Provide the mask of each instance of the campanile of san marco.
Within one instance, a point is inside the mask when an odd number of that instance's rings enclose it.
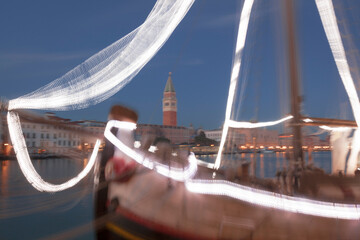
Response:
[[[169,74],[168,80],[167,80],[163,95],[163,125],[170,126],[177,126],[177,104],[176,93],[173,84],[171,75],[171,71]]]

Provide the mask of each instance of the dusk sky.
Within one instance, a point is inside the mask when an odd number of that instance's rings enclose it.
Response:
[[[193,6],[169,39],[158,53],[140,72],[131,82],[111,98],[95,106],[82,110],[67,112],[55,112],[59,116],[76,120],[88,119],[106,121],[108,111],[112,104],[120,103],[134,108],[140,115],[139,123],[162,124],[162,95],[169,72],[173,73],[173,79],[178,101],[178,125],[200,127],[207,129],[219,128],[223,124],[226,105],[237,25],[242,1],[232,0],[196,0]],[[24,95],[58,78],[85,60],[133,30],[144,21],[155,3],[155,0],[115,0],[97,1],[93,0],[39,1],[12,0],[14,1],[2,1],[0,12],[0,77],[1,81],[0,96],[11,99]],[[333,112],[334,105],[347,104],[342,85],[339,79],[314,1],[308,0],[299,4],[298,20],[299,22],[298,33],[304,37],[298,37],[302,84],[302,90],[309,93],[304,99],[304,110],[306,114],[324,117],[338,117],[339,112]],[[274,108],[282,101],[276,97],[278,83],[270,84],[271,81],[276,81],[276,75],[267,77],[267,73],[274,62],[264,57],[255,68],[262,80],[257,83],[263,87],[258,92],[262,98],[250,97],[244,102],[245,116],[240,119],[254,119],[254,114],[250,112],[246,116],[246,108],[258,108],[257,119],[267,121],[282,118],[283,111]],[[265,14],[272,14],[270,1],[259,1],[263,6]],[[275,49],[264,32],[262,40],[265,44],[262,49]],[[262,56],[257,51],[255,56]],[[255,103],[250,99],[258,99]]]

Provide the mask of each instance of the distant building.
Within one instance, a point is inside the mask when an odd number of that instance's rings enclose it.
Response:
[[[136,131],[136,138],[140,140],[143,136],[147,136],[155,138],[165,138],[169,140],[172,144],[176,144],[189,143],[193,142],[195,134],[195,130],[191,127],[187,128],[182,126],[177,126],[177,102],[175,89],[172,80],[172,76],[170,71],[163,94],[163,101],[162,105],[163,113],[163,125],[149,124],[138,124]]]
[[[69,148],[75,148],[80,150],[81,148],[82,139],[77,130],[82,128],[75,122],[71,122],[70,119],[65,119],[57,116],[53,113],[47,112],[45,115],[45,119],[51,120],[54,124],[39,123],[35,123],[24,121],[21,122],[21,124],[26,143],[30,154],[35,153],[48,152],[61,154],[67,152]]]
[[[302,145],[305,146],[311,147],[318,146],[322,146],[322,143],[319,136],[315,135],[306,135],[308,136],[303,136],[302,141]]]
[[[7,151],[8,146],[7,148],[9,142],[7,137],[8,135],[8,133],[6,121],[6,115],[2,113],[0,113],[0,144],[1,142],[0,149],[0,154],[5,154]]]
[[[292,146],[293,144],[293,138],[292,140],[293,135],[289,133],[282,133],[284,134],[279,134],[278,139],[279,137],[279,146],[286,147]]]
[[[104,138],[104,133],[106,125],[106,123],[105,122],[90,120],[82,120],[84,121],[80,121],[74,122],[79,125],[85,130],[90,133],[92,134],[87,136],[82,136],[81,141],[83,145],[82,147],[85,148],[93,148],[95,144],[97,139],[101,139],[100,140]]]
[[[256,146],[262,146],[266,147],[278,145],[278,133],[276,130],[258,129],[229,129],[227,139],[225,144],[232,147],[237,146],[235,147],[247,146],[245,147]],[[207,138],[212,139],[219,142],[221,141],[222,132],[221,128],[216,130],[203,130]]]
[[[221,141],[222,131],[222,129],[217,129],[213,130],[201,130],[204,132],[206,137],[208,138],[216,141],[219,142]]]
[[[244,134],[246,137],[246,145],[251,146],[263,146],[265,147],[276,146],[279,144],[278,137],[278,131],[274,130],[270,130],[263,128],[254,128],[250,129],[237,129],[238,132]]]
[[[141,140],[143,136],[147,136],[155,138],[164,138],[169,139],[172,144],[176,144],[189,143],[193,142],[195,131],[191,126],[190,128],[179,126],[166,126],[162,125],[146,124],[139,124],[137,125],[136,134],[136,138],[140,140]]]
[[[175,88],[174,88],[171,76],[171,72],[170,71],[169,76],[164,90],[163,97],[163,125],[166,126],[177,126],[177,102]]]
[[[246,144],[246,138],[245,134],[242,133],[234,130],[235,129],[229,129],[229,130],[225,144],[226,147],[237,148],[241,146]],[[214,130],[203,130],[204,133],[207,138],[220,142],[221,141],[222,133],[222,129],[218,129]]]
[[[96,141],[96,139],[103,139],[103,134],[106,123],[102,122],[86,120],[87,121],[74,121],[56,116],[54,113],[46,112],[43,119],[51,121],[51,124],[36,122],[30,122],[25,120],[21,120],[21,126],[26,144],[27,147],[30,154],[47,153],[61,154],[69,152],[69,149],[79,150],[79,151],[93,148]],[[9,151],[5,149],[11,147],[11,143],[7,128],[6,117],[1,115],[0,133],[1,141],[1,150],[0,154],[7,154]],[[84,134],[85,130],[88,134]]]

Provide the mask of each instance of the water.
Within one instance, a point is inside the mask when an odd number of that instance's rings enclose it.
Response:
[[[16,160],[0,161],[1,170],[0,175],[0,239],[47,239],[90,222],[93,220],[93,174],[80,182],[80,183],[71,189],[56,193],[49,193],[39,192],[30,185],[23,175]],[[58,184],[64,182],[78,174],[86,164],[88,160],[53,159],[33,160],[34,166],[43,179],[51,183]],[[94,239],[93,229],[90,226],[85,233],[76,234],[73,239]]]
[[[0,161],[0,239],[50,239],[70,230],[74,230],[81,226],[88,224],[84,232],[70,233],[71,239],[94,239],[94,232],[90,223],[93,221],[93,173],[73,188],[57,193],[47,193],[39,192],[32,187],[27,181],[21,172],[17,161],[13,160]],[[45,159],[43,160],[34,160],[33,163],[36,169],[45,180],[54,183],[62,183],[78,174],[86,164],[88,160],[52,159]],[[250,171],[255,171],[255,175],[259,177],[273,178],[277,171],[287,166],[288,162],[283,153],[265,153],[261,154],[243,154],[236,156],[229,156],[226,158],[243,158],[252,162]],[[313,163],[317,166],[323,168],[327,173],[331,172],[331,152],[313,152]],[[201,158],[209,162],[214,161],[215,155],[201,156]],[[306,154],[306,162],[308,162],[308,158]]]

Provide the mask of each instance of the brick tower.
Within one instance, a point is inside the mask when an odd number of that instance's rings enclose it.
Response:
[[[163,96],[163,125],[172,126],[177,126],[177,104],[176,93],[173,85],[171,76],[171,72],[170,71],[169,75],[165,88]]]

